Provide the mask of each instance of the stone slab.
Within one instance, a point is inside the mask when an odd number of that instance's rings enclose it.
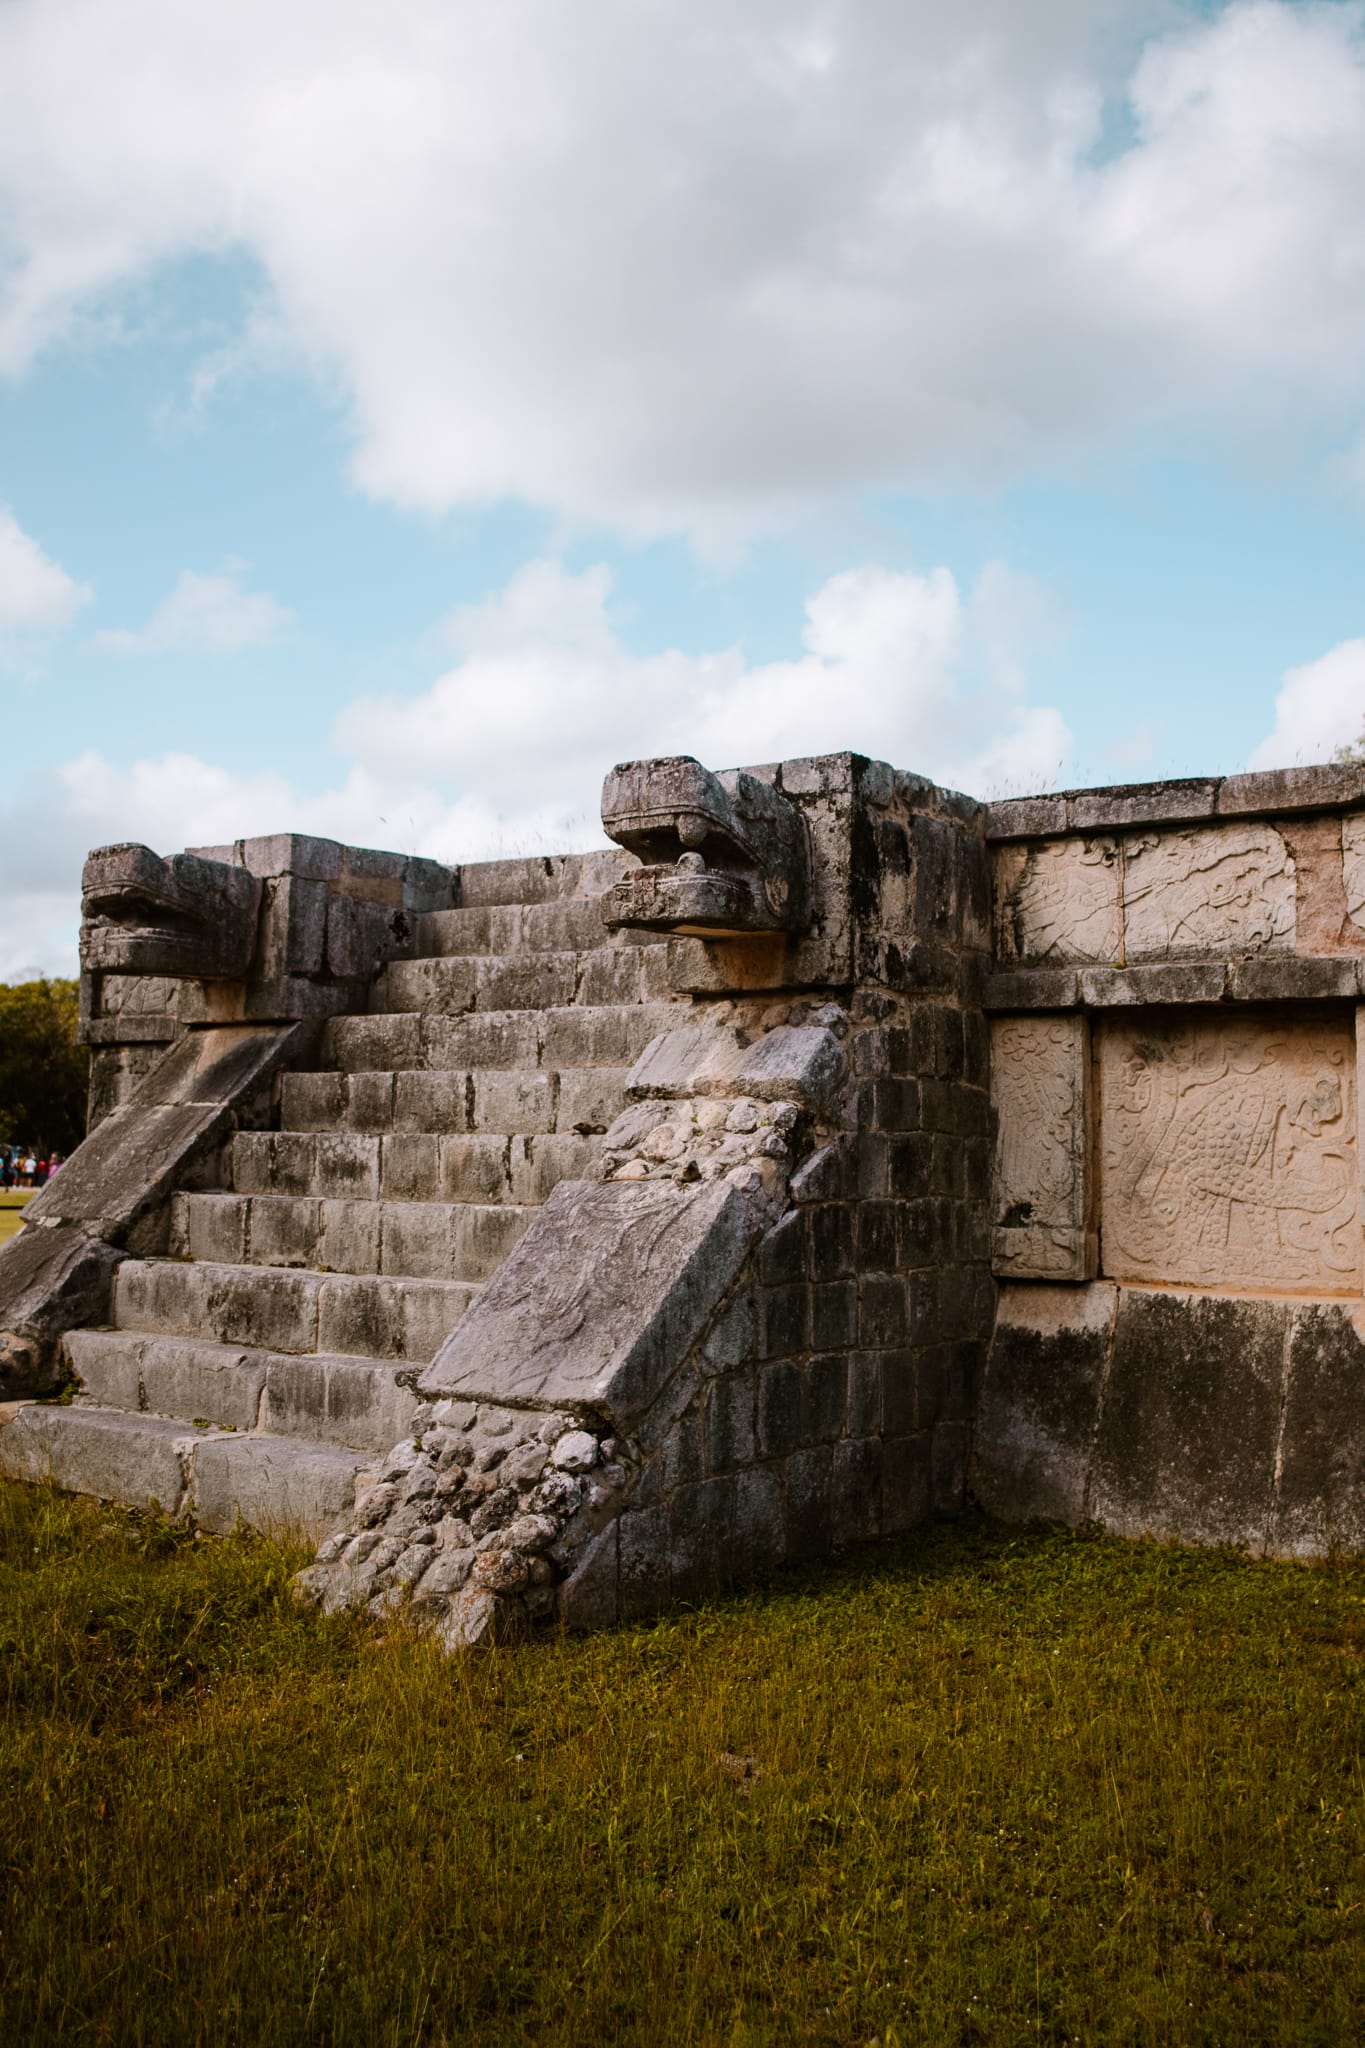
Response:
[[[169,1194],[190,1160],[225,1128],[234,1104],[266,1080],[295,1044],[296,1026],[222,1026],[186,1033],[139,1084],[127,1102],[106,1117],[30,1204],[30,1222],[84,1223],[96,1234],[118,1239],[141,1214]]]
[[[755,1202],[725,1181],[694,1185],[659,1181],[626,1183],[562,1182],[505,1263],[486,1286],[418,1384],[423,1393],[595,1412],[628,1429],[641,1418],[680,1365],[742,1267],[766,1220]]]
[[[1083,1280],[1092,1277],[1093,1235],[1089,1230],[1091,1199],[1091,1145],[1089,1025],[1083,1015],[996,1017],[991,1024],[991,1096],[996,1124],[993,1176],[993,1264],[998,1275],[1022,1279]]]
[[[1040,1518],[1076,1525],[1085,1520],[1087,1487],[1095,1426],[1110,1355],[1118,1291],[1111,1283],[1097,1283],[1084,1287],[1025,1285],[1003,1287],[985,1372],[973,1454],[972,1485],[986,1511],[1012,1521]]]
[[[1006,845],[994,855],[996,952],[1000,966],[1027,964],[1061,967],[1077,964],[1115,964],[1123,957],[1118,846],[1112,838],[1080,838]]]
[[[367,1463],[363,1454],[299,1440],[268,1436],[227,1435],[201,1442],[194,1453],[189,1505],[196,1524],[212,1533],[228,1533],[242,1525],[283,1537],[303,1535],[314,1539],[342,1525],[354,1509],[356,1475]]]
[[[1278,1555],[1310,1558],[1365,1552],[1365,1305],[1313,1303],[1298,1306],[1293,1313],[1277,1474],[1276,1504],[1271,1546]]]
[[[194,1433],[181,1421],[99,1408],[32,1404],[20,1407],[7,1427],[0,1429],[0,1476],[54,1485],[60,1489],[141,1508],[158,1506],[170,1515],[182,1507],[186,1466]]]
[[[1295,868],[1283,836],[1267,823],[1230,824],[1218,827],[1136,835],[1122,841],[1123,956],[1129,966],[1146,960],[1166,962],[1196,955],[1252,955],[1293,948],[1295,933]]]
[[[1350,1023],[1327,1012],[1247,1013],[1105,1019],[1100,1038],[1101,1122],[1101,1232],[1105,1277],[1140,1281],[1358,1296],[1362,1285],[1354,1041]]]
[[[1275,1471],[1287,1335],[1293,1304],[1282,1301],[1123,1288],[1119,1295],[1110,1368],[1097,1428],[1088,1512],[1114,1533],[1206,1544],[1228,1543],[1257,1553],[1271,1547]]]
[[[58,1339],[78,1323],[103,1320],[121,1252],[76,1225],[27,1226],[0,1248],[0,1399],[47,1391],[54,1384]],[[26,1214],[31,1216],[39,1197],[28,1203]]]
[[[662,1033],[651,1041],[626,1077],[625,1092],[631,1099],[678,1098],[699,1095],[750,1095],[762,1100],[793,1100],[813,1109],[823,1105],[844,1073],[844,1050],[832,1032],[820,1026],[779,1026],[749,1043],[744,1033],[729,1027],[694,1025]]]

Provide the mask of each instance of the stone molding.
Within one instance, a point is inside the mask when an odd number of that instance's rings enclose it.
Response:
[[[992,843],[1075,834],[1120,831],[1147,825],[1168,825],[1247,817],[1271,818],[1365,806],[1365,765],[1331,763],[1229,776],[1114,786],[995,801],[985,806],[985,837]]]

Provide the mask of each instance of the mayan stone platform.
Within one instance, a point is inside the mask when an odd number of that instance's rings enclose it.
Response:
[[[452,867],[287,835],[161,857],[137,845],[100,849],[86,866],[82,1030],[92,1049],[91,1134],[0,1255],[0,1472],[181,1514],[207,1528],[302,1527],[319,1541],[299,1592],[327,1608],[403,1606],[451,1647],[550,1621],[597,1627],[965,1507],[1306,1557],[1365,1547],[1365,1261],[1362,1257],[1358,1042],[1365,983],[1365,772],[1343,767],[1068,793],[987,806],[861,756],[840,755],[713,774],[689,758],[620,764],[603,786],[604,852]]]

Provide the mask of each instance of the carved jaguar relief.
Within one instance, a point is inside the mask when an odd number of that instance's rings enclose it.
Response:
[[[1119,1279],[1359,1293],[1363,1282],[1357,1163],[1354,1035],[1348,1023],[1260,1013],[1231,1018],[1107,1020],[1101,1038],[1102,1260],[1104,1274]]]

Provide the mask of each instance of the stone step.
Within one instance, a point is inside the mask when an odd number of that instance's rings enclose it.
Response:
[[[411,1134],[590,1134],[605,1131],[624,1106],[628,1066],[554,1069],[537,1067],[441,1071],[420,1069],[286,1074],[282,1078],[281,1127],[290,1132],[349,1132]]]
[[[77,1402],[71,1405],[24,1404],[0,1432],[0,1477],[52,1483],[59,1488],[138,1508],[158,1507],[218,1534],[242,1525],[313,1540],[344,1523],[353,1509],[357,1476],[371,1467],[368,1454],[302,1438],[218,1432],[166,1417]]]
[[[371,986],[368,1007],[371,1014],[415,1011],[446,1016],[578,1006],[596,1008],[668,998],[667,945],[616,947],[604,944],[590,950],[525,952],[504,956],[421,957],[387,963]]]
[[[70,1333],[65,1341],[67,1360],[90,1400],[105,1408],[183,1418],[181,1428],[209,1426],[241,1432],[294,1436],[382,1456],[409,1431],[419,1403],[405,1380],[410,1369],[392,1362],[344,1355],[291,1355],[198,1339],[121,1330],[86,1330]]]
[[[450,1016],[412,1012],[330,1018],[322,1028],[322,1064],[346,1072],[428,1069],[432,1070],[630,1067],[653,1037],[687,1022],[690,1012],[687,1004],[657,1002],[592,1007],[574,1005]]]
[[[404,1134],[284,1131],[276,1133],[238,1133],[233,1141],[230,1170],[233,1191],[240,1195],[298,1195],[334,1202],[483,1203],[533,1207],[546,1200],[560,1180],[590,1177],[600,1150],[600,1139],[570,1132],[528,1136]]]
[[[465,1200],[344,1200],[276,1193],[178,1193],[172,1200],[170,1248],[173,1257],[220,1264],[309,1269],[326,1273],[454,1280],[476,1283],[488,1278],[520,1239],[536,1210],[509,1202]]]
[[[496,906],[532,904],[573,896],[600,897],[623,874],[639,864],[636,857],[619,848],[605,847],[581,854],[550,856],[528,856],[466,864],[458,870],[458,899],[464,906]]]
[[[620,946],[659,945],[657,935],[626,930],[609,935],[603,921],[601,899],[597,897],[565,897],[532,904],[468,905],[451,910],[421,913],[414,920],[414,949],[416,956],[442,957],[509,955],[523,951],[584,951],[610,945]]]
[[[115,1328],[189,1336],[295,1354],[336,1352],[426,1365],[457,1323],[477,1291],[472,1284],[428,1279],[351,1275],[233,1263],[127,1260],[119,1267],[114,1278],[112,1311]]]

